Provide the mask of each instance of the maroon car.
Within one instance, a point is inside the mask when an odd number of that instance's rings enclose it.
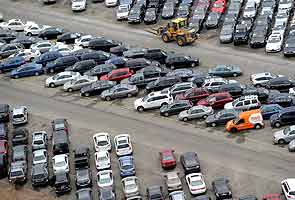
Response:
[[[160,152],[159,151],[160,161],[161,165],[163,169],[171,168],[175,168],[176,166],[176,158],[174,152],[174,150],[169,149],[165,149],[167,150],[164,150]]]
[[[227,92],[223,92],[221,93],[216,93],[212,94],[206,98],[205,99],[201,99],[197,104],[197,105],[210,106],[215,109],[218,108],[223,108],[226,103],[234,101],[231,95]]]
[[[183,94],[180,94],[176,96],[176,99],[179,100],[189,100],[193,103],[195,104],[196,103],[200,100],[205,98],[209,96],[210,94],[207,89],[203,88],[193,88],[191,89],[190,89]]]

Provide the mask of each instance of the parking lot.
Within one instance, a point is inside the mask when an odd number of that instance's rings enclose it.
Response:
[[[174,148],[177,156],[186,151],[197,151],[201,161],[202,170],[209,189],[209,193],[212,197],[210,184],[213,179],[219,176],[225,176],[230,177],[234,198],[247,194],[253,194],[260,198],[262,194],[280,192],[280,181],[294,173],[294,164],[293,155],[283,146],[273,146],[272,141],[273,131],[267,121],[266,128],[259,130],[243,132],[236,135],[230,135],[222,128],[207,128],[201,119],[190,123],[177,122],[176,117],[165,118],[160,116],[158,111],[150,111],[143,113],[134,112],[133,105],[134,98],[104,102],[94,97],[90,98],[81,98],[79,93],[65,93],[59,88],[51,89],[43,87],[47,76],[35,77],[13,80],[5,75],[1,75],[0,84],[1,102],[6,102],[12,105],[26,105],[29,109],[29,122],[28,127],[31,132],[38,130],[45,130],[51,135],[50,123],[54,118],[63,117],[68,118],[71,128],[70,137],[72,149],[80,144],[88,145],[91,150],[91,169],[95,175],[92,137],[94,133],[106,131],[113,136],[122,133],[129,133],[133,142],[135,154],[136,171],[141,183],[143,195],[146,187],[152,185],[163,185],[162,177],[163,173],[159,162],[158,153],[163,148]],[[40,23],[61,26],[73,31],[81,31],[98,35],[104,35],[136,46],[151,47],[160,47],[169,51],[176,51],[201,58],[200,71],[206,71],[215,64],[226,63],[239,64],[245,74],[237,80],[249,84],[249,75],[256,72],[269,71],[294,78],[293,60],[285,59],[279,55],[271,56],[265,55],[263,51],[254,52],[244,48],[237,48],[230,46],[220,46],[214,35],[214,31],[197,41],[195,45],[184,48],[180,48],[173,44],[164,44],[155,37],[147,33],[140,28],[119,24],[114,21],[112,9],[107,9],[99,5],[92,6],[84,13],[78,13],[73,17],[67,2],[58,2],[59,4],[40,8],[39,3],[27,1],[21,2],[8,2],[1,0],[1,6],[0,11],[11,18],[18,17]],[[117,157],[112,153],[112,164],[115,176],[116,190],[119,199],[123,197],[120,184],[119,171],[117,165]],[[48,187],[40,190],[54,197],[54,192]],[[74,189],[74,169],[71,155],[71,167],[72,183]],[[97,199],[97,188],[95,178],[93,187],[95,199]],[[59,197],[63,199],[73,199],[74,191],[70,195]],[[183,175],[179,162],[177,169]],[[30,182],[24,186],[31,189]],[[24,11],[20,14],[18,10]]]

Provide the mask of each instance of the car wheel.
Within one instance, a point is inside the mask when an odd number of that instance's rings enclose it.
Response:
[[[45,35],[44,40],[47,40],[47,37]]]
[[[216,127],[216,123],[212,122],[214,123],[211,123],[212,128],[213,127]]]
[[[17,79],[20,77],[17,75],[15,75],[14,78]]]
[[[137,107],[137,109],[138,112],[143,112],[144,110],[145,109],[141,106]]]
[[[129,93],[128,92],[127,97],[131,98],[129,97],[132,97],[132,95],[133,94]]]
[[[279,139],[278,142],[278,144],[282,145],[286,143],[285,142],[283,139]]]
[[[191,65],[191,67],[195,67],[197,65],[193,62]]]
[[[259,84],[255,85],[257,88],[260,88],[261,86],[262,85]]]
[[[28,36],[32,36],[32,33],[30,32],[27,33]]]
[[[54,69],[50,69],[49,71],[50,73],[54,73]]]
[[[110,96],[106,96],[108,97],[105,97],[106,101],[111,101],[111,97]]]
[[[236,77],[239,75],[237,73],[233,73],[233,76]]]
[[[278,122],[275,122],[274,126],[277,128],[278,128],[282,125]]]
[[[179,47],[180,46],[184,46],[185,45],[185,41],[184,37],[178,37],[177,36],[176,41]]]
[[[176,66],[172,65],[169,67],[173,70],[176,68],[174,67]]]
[[[67,92],[68,91],[69,92],[73,92],[73,89],[72,88],[68,88]]]
[[[232,133],[236,133],[238,131],[237,128],[231,128],[230,132]]]
[[[186,117],[184,118],[183,119],[184,122],[188,121],[188,118]]]
[[[166,43],[170,41],[169,36],[167,34],[163,34],[162,36],[162,40]]]
[[[161,104],[161,107],[168,105],[169,104],[165,102]]]
[[[49,87],[54,88],[55,86],[55,84],[54,83],[50,83],[49,86]]]
[[[205,115],[204,114],[203,119],[205,119],[209,116]]]
[[[2,69],[1,71],[0,69],[0,74],[3,73]]]
[[[169,115],[168,111],[167,113],[166,111],[164,114],[165,117],[168,117]]]
[[[36,71],[35,76],[39,76],[39,72],[37,72]]]
[[[84,96],[89,97],[90,95],[87,91],[84,95]]]
[[[257,124],[253,127],[256,129],[261,129],[263,127],[259,124]]]

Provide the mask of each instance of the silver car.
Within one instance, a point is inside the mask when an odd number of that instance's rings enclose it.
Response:
[[[290,152],[294,152],[295,150],[295,139],[294,139],[289,143],[288,148],[288,149]]]
[[[32,150],[46,149],[48,145],[48,136],[46,132],[44,131],[40,131],[32,133]]]
[[[275,132],[273,136],[273,140],[274,144],[283,144],[288,143],[295,139],[295,125],[293,125],[291,126],[286,128],[282,130]]]
[[[110,101],[110,100],[118,98],[129,97],[136,96],[138,93],[138,89],[136,85],[133,85],[121,83],[111,88],[106,90],[101,93],[101,99],[104,100]]]
[[[187,121],[189,120],[202,118],[206,119],[208,115],[210,115],[214,113],[214,109],[213,111],[212,107],[208,107],[200,105],[199,106],[195,106],[187,110],[180,112],[178,116],[178,120],[183,121]]]
[[[182,184],[180,179],[179,176],[178,172],[172,171],[171,172],[167,172],[164,176],[164,180],[167,188],[168,190],[168,192],[170,192],[178,190],[182,190]]]
[[[137,177],[135,176],[128,176],[130,177],[123,178],[121,181],[122,185],[125,198],[127,198],[139,195],[140,190],[139,187],[139,181]]]
[[[82,87],[87,86],[97,81],[98,80],[97,77],[93,76],[90,76],[84,75],[82,76],[76,78],[76,79],[69,81],[64,84],[63,89],[65,91],[70,92],[78,90],[80,90]]]

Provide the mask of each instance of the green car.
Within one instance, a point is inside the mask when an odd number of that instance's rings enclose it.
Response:
[[[214,68],[209,70],[208,74],[211,76],[228,77],[236,77],[242,75],[242,72],[239,66],[233,65],[227,65],[221,64],[219,65],[218,65]]]

